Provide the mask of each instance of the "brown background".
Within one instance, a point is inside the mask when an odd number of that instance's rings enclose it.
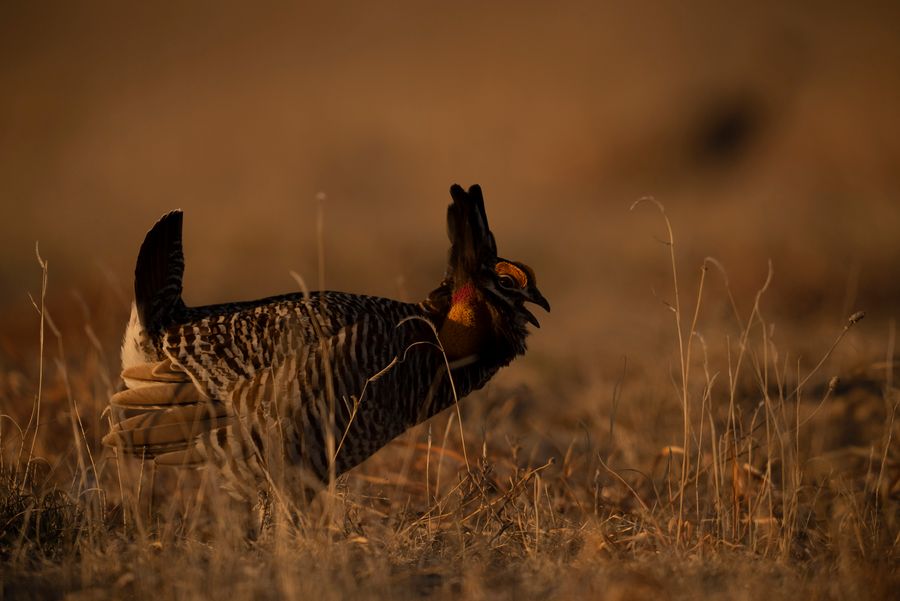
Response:
[[[317,193],[324,192],[326,287],[416,300],[427,292],[442,272],[445,249],[444,212],[450,183],[482,183],[502,254],[533,264],[554,310],[532,341],[533,356],[561,360],[588,348],[602,366],[622,354],[654,360],[655,341],[672,333],[661,299],[672,300],[660,220],[647,207],[630,214],[631,202],[649,193],[665,204],[674,225],[685,288],[693,290],[701,259],[712,254],[728,268],[741,310],[747,311],[772,259],[775,274],[768,307],[788,328],[816,320],[829,340],[850,310],[866,308],[875,325],[895,314],[900,293],[900,207],[900,11],[896,4],[784,6],[780,3],[632,3],[627,7],[596,3],[336,2],[327,7],[277,4],[225,8],[221,3],[86,4],[4,3],[0,10],[0,294],[5,337],[35,341],[38,321],[25,294],[38,292],[40,273],[32,251],[36,239],[50,264],[48,301],[62,327],[92,321],[112,350],[130,299],[130,271],[143,234],[160,214],[178,206],[186,210],[187,302],[197,304],[291,291],[291,268],[315,284]],[[710,282],[712,315],[725,311],[720,279]],[[885,330],[869,325],[880,345]]]

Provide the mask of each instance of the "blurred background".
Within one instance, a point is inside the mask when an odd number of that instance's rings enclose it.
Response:
[[[772,261],[774,275],[764,307],[779,326],[804,333],[796,342],[831,340],[853,310],[866,308],[872,348],[884,349],[885,324],[900,308],[900,6],[896,3],[599,3],[365,2],[302,4],[2,2],[0,15],[0,330],[6,358],[36,344],[39,320],[26,295],[39,295],[41,273],[33,252],[36,240],[49,264],[48,305],[60,329],[90,323],[112,358],[130,302],[132,268],[142,236],[161,214],[178,206],[186,210],[186,299],[190,305],[258,297],[296,289],[290,269],[317,283],[317,214],[324,216],[325,287],[417,301],[439,281],[447,247],[444,221],[450,183],[482,183],[501,254],[532,264],[553,310],[532,340],[529,361],[559,366],[577,354],[599,369],[616,373],[623,356],[657,362],[660,340],[670,346],[674,329],[663,301],[673,301],[663,221],[650,205],[628,211],[634,200],[649,194],[664,204],[674,227],[683,291],[693,298],[703,257],[714,256],[726,267],[739,309],[746,315]],[[730,315],[720,276],[707,278],[710,320]]]

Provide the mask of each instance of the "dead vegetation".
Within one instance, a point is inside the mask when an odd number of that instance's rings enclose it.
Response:
[[[813,357],[798,356],[805,342],[780,337],[761,306],[773,278],[771,272],[743,314],[719,262],[708,258],[690,278],[680,272],[676,241],[662,206],[652,201],[634,210],[658,208],[665,222],[670,281],[664,307],[671,311],[671,349],[657,349],[651,364],[633,366],[626,357],[608,378],[589,365],[561,367],[547,358],[509,370],[530,370],[530,379],[503,380],[405,435],[306,504],[282,489],[251,510],[229,503],[208,473],[160,471],[147,462],[119,460],[97,444],[106,427],[104,407],[115,386],[115,359],[104,352],[116,339],[101,340],[90,321],[63,333],[46,309],[47,264],[41,260],[44,287],[34,303],[37,335],[25,360],[6,354],[0,379],[3,406],[0,477],[0,552],[3,594],[11,598],[204,598],[225,595],[233,599],[300,598],[605,598],[609,599],[754,598],[888,599],[900,587],[900,454],[893,322],[881,347],[853,334],[864,314],[855,312],[842,323],[819,323],[832,337]],[[833,356],[850,337],[862,362],[837,374]],[[711,302],[728,308],[724,316],[703,322],[704,310]]]
[[[407,598],[574,599],[897,599],[900,516],[896,319],[900,298],[900,232],[899,4],[797,3],[596,3],[457,3],[425,11],[420,3],[191,4],[35,3],[4,3],[0,39],[7,45],[0,68],[0,372],[0,598],[140,599]],[[262,514],[230,505],[201,473],[178,473],[117,460],[101,447],[107,401],[118,385],[117,353],[130,301],[129,272],[146,225],[178,205],[189,213],[187,299],[194,305],[275,294],[293,285],[289,271],[320,277],[327,250],[328,287],[411,300],[430,289],[444,267],[443,190],[450,178],[484,185],[502,252],[532,263],[553,306],[528,352],[478,394],[397,440],[303,508],[287,493]],[[624,210],[647,191],[665,201],[677,243],[650,202]],[[34,263],[33,240],[51,264],[49,283]],[[327,205],[328,228],[323,242],[320,218]]]

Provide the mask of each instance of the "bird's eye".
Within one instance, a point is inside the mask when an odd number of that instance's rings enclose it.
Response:
[[[499,276],[498,282],[502,288],[510,289],[514,289],[518,287],[516,280],[512,276],[504,274]]]

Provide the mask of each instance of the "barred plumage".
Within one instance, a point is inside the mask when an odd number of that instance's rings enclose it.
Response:
[[[480,189],[475,185],[467,192],[454,185],[447,220],[452,249],[445,279],[424,301],[414,304],[376,297],[335,292],[284,295],[255,301],[189,308],[181,300],[182,275],[181,212],[168,213],[149,232],[139,254],[135,276],[135,304],[123,345],[123,380],[127,388],[110,399],[119,419],[103,441],[128,453],[154,457],[160,465],[217,465],[234,492],[247,497],[276,478],[297,480],[307,487],[354,467],[399,434],[449,406],[454,401],[481,387],[503,366],[525,351],[526,322],[538,323],[522,304],[530,300],[550,310],[527,266],[497,257],[495,240],[488,227]]]

